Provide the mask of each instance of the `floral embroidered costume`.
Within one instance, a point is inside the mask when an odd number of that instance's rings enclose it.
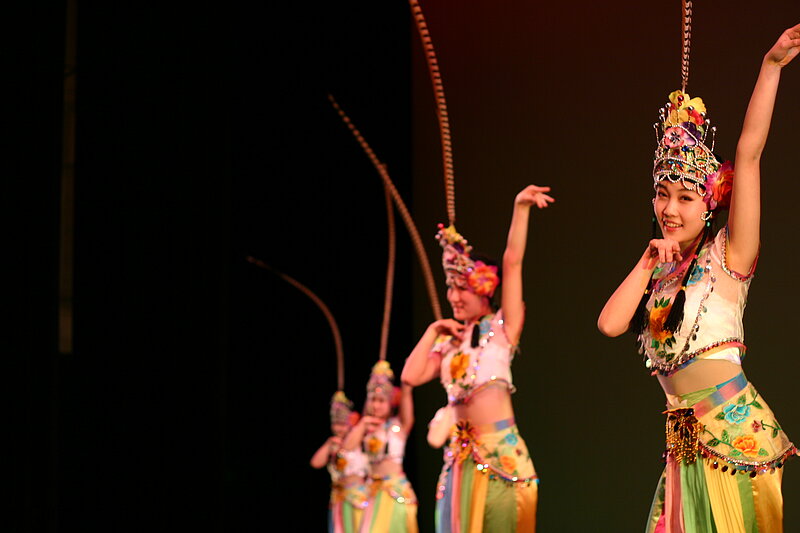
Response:
[[[418,532],[417,513],[417,498],[411,485],[402,469],[407,438],[399,417],[394,416],[389,418],[377,429],[364,435],[362,447],[369,464],[369,476],[371,480],[368,484],[369,502],[361,524],[361,533],[380,533],[384,532],[413,533]],[[380,360],[373,368],[367,387],[369,395],[381,395],[392,402],[396,391],[392,384],[393,373],[388,362]],[[375,471],[387,460],[400,466],[395,473],[381,475]]]
[[[765,401],[742,373],[727,382],[691,393],[669,398],[667,409],[666,467],[658,486],[651,509],[647,531],[770,531],[768,524],[779,524],[781,520],[781,469],[786,459],[797,452]],[[754,273],[744,276],[729,269],[725,261],[727,230],[722,229],[714,240],[702,249],[686,287],[686,317],[679,331],[673,333],[663,328],[664,318],[678,289],[682,271],[669,272],[675,263],[658,265],[654,277],[655,283],[648,306],[650,316],[648,326],[640,336],[646,366],[663,375],[673,374],[700,359],[725,359],[740,364],[745,351],[742,320],[748,289]]]
[[[363,514],[368,505],[368,491],[364,481],[367,470],[367,461],[365,455],[359,450],[348,451],[339,449],[332,457],[328,465],[328,470],[331,476],[332,485],[329,509],[328,533],[354,533],[358,532]],[[356,476],[360,479],[354,482],[352,476]]]
[[[646,529],[647,533],[755,532],[782,531],[781,469],[786,459],[797,452],[756,387],[741,373],[723,382],[688,394],[667,395],[665,468],[652,504]],[[727,265],[730,238],[726,226],[712,240],[710,219],[690,260],[657,264],[645,295],[644,321],[638,336],[646,367],[655,375],[672,376],[701,360],[724,360],[740,366],[745,350],[742,318],[756,262],[747,274],[737,273]],[[704,143],[707,123],[703,101],[676,90],[661,115],[663,136],[656,153],[653,173],[656,188],[662,180],[682,183],[684,188],[697,192],[707,203],[709,218],[730,202],[733,174],[730,163],[721,163]],[[679,322],[670,324],[675,308],[680,305]]]
[[[443,249],[442,261],[448,286],[448,300],[453,308],[453,318],[443,319],[440,315],[427,329],[407,360],[403,373],[403,382],[414,387],[430,381],[439,373],[448,396],[448,405],[443,414],[450,426],[451,416],[458,420],[444,453],[444,464],[437,491],[436,528],[438,533],[479,533],[483,531],[535,531],[538,482],[526,445],[517,432],[511,399],[512,385],[510,366],[524,321],[524,303],[522,297],[522,260],[525,253],[530,208],[534,205],[541,209],[555,200],[547,194],[551,187],[528,186],[516,196],[503,262],[506,279],[513,281],[504,285],[502,299],[505,312],[491,313],[491,299],[500,282],[497,267],[470,255],[471,247],[455,228],[455,181],[449,118],[441,75],[430,33],[417,0],[409,0],[425,53],[437,103],[435,107],[440,128],[448,226],[440,224],[437,238]],[[428,442],[438,447],[443,439],[436,427]],[[449,334],[462,335],[464,340],[456,346]],[[433,422],[443,424],[437,415]]]
[[[455,533],[471,531],[532,531],[535,526],[538,480],[529,452],[513,417],[477,427],[467,420],[457,420],[448,446],[444,449],[444,463],[437,487],[436,523],[438,533]],[[506,337],[502,310],[483,317],[463,332],[463,340],[459,342],[449,335],[441,335],[436,339],[432,352],[440,355],[440,379],[451,406],[469,403],[479,392],[491,387],[500,387],[515,392],[510,369],[516,348]],[[437,237],[443,248],[443,264],[449,285],[467,287],[478,295],[491,297],[499,282],[495,267],[473,260],[469,255],[471,248],[465,239],[451,227],[441,227]]]
[[[462,531],[493,531],[501,527],[505,531],[530,531],[535,523],[538,479],[527,447],[518,430],[515,422],[513,418],[475,427],[467,421],[458,421],[444,454],[444,463],[437,487],[436,519],[438,533],[454,533]],[[451,405],[469,402],[475,393],[488,387],[504,387],[514,392],[510,369],[514,349],[505,336],[501,311],[485,317],[472,327],[478,329],[478,347],[471,347],[472,331],[466,331],[462,343],[454,345],[450,336],[441,336],[437,341],[433,351],[441,353],[441,381]]]
[[[357,533],[361,523],[362,516],[368,504],[368,493],[365,483],[368,466],[367,456],[360,449],[346,450],[340,448],[330,455],[327,468],[331,478],[331,491],[328,516],[328,533]],[[342,423],[352,427],[354,419],[358,418],[357,413],[352,413],[352,404],[342,391],[337,391],[332,398],[331,407],[331,424]]]

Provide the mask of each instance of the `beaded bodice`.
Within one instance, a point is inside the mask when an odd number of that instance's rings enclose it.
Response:
[[[400,424],[400,421],[396,416],[388,419],[385,423],[374,431],[370,433],[365,434],[363,443],[364,451],[371,465],[375,465],[387,459],[402,465],[403,461],[407,437]]]
[[[704,246],[686,284],[686,300],[683,320],[680,329],[673,333],[662,328],[688,266],[674,263],[660,263],[653,273],[651,295],[647,305],[649,319],[647,327],[639,336],[640,351],[645,357],[645,365],[656,373],[668,375],[679,370],[697,358],[713,357],[720,358],[721,351],[730,351],[738,359],[744,350],[744,333],[742,320],[752,273],[742,275],[729,269],[726,262],[727,228],[722,228],[713,241]]]
[[[440,336],[435,342],[433,351],[441,353],[440,380],[445,390],[450,404],[466,402],[479,388],[497,382],[505,385],[513,392],[513,385],[510,366],[513,359],[514,348],[506,336],[503,325],[502,309],[495,314],[487,315],[464,331],[463,340],[458,344],[453,344],[451,336]],[[474,329],[478,327],[477,338],[477,346],[473,346]]]
[[[346,477],[353,476],[366,477],[368,465],[367,457],[362,450],[357,448],[352,450],[345,450],[339,447],[338,450],[330,455],[327,467],[331,479],[334,484],[339,483]]]

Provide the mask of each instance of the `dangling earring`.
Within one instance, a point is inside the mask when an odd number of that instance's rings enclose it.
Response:
[[[704,221],[706,221],[710,220],[713,216],[713,211],[707,210],[701,215],[701,219]]]
[[[651,224],[651,239],[657,239],[658,237],[658,222],[657,218],[655,214],[652,215]],[[655,205],[655,198],[654,198],[650,201],[653,205],[653,208]]]

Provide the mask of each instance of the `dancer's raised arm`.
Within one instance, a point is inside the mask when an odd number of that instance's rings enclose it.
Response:
[[[764,56],[758,78],[750,100],[736,152],[732,197],[728,222],[729,230],[729,245],[727,251],[727,262],[733,270],[743,273],[750,272],[758,254],[760,238],[760,160],[768,135],[782,68],[790,63],[800,51],[800,24],[784,31],[773,47]]]
[[[522,264],[526,249],[530,212],[530,208],[534,205],[540,209],[545,208],[555,200],[547,194],[551,187],[542,187],[534,185],[529,185],[516,196],[506,247],[503,257],[503,278],[501,298],[501,306],[504,316],[504,324],[506,335],[512,344],[518,344],[524,322],[524,309],[522,279]]]

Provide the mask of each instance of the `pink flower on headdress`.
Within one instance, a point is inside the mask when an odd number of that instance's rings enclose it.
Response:
[[[671,126],[664,131],[663,144],[670,148],[679,148],[685,146],[694,146],[696,142],[695,138],[684,128],[677,126]]]
[[[704,198],[711,211],[717,208],[726,208],[730,206],[733,185],[734,173],[733,164],[729,161],[725,161],[717,171],[706,178],[705,187],[706,193]]]
[[[470,273],[467,280],[470,287],[474,292],[480,296],[487,296],[491,297],[495,289],[499,283],[499,279],[496,266],[488,265],[480,261],[476,261],[474,269]]]

